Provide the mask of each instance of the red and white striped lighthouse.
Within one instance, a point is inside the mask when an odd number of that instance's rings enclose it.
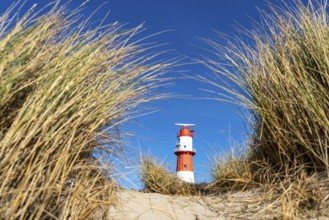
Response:
[[[196,125],[194,124],[179,124],[178,123],[174,124],[181,127],[180,131],[177,134],[178,142],[176,146],[175,153],[177,156],[177,165],[176,169],[177,175],[181,180],[191,183],[194,183],[194,176],[193,157],[196,153],[195,149],[193,149],[193,144],[194,130],[189,129],[189,127]]]

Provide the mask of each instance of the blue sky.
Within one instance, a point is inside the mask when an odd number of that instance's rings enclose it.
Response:
[[[186,99],[176,98],[158,101],[147,105],[149,107],[156,107],[160,109],[155,113],[144,116],[137,119],[138,124],[127,124],[123,128],[137,134],[126,140],[129,147],[134,155],[138,155],[138,148],[144,152],[149,151],[156,157],[171,164],[172,171],[175,167],[175,156],[173,152],[176,142],[176,133],[179,129],[173,123],[196,123],[194,145],[198,153],[194,156],[196,182],[210,181],[209,168],[210,159],[216,152],[222,154],[226,152],[232,143],[242,143],[246,138],[246,124],[239,111],[239,106],[203,98],[215,97],[214,95],[203,91],[200,89],[215,89],[205,84],[189,79],[176,79],[173,86],[163,88],[158,92],[168,92],[191,97]],[[86,17],[99,8],[91,20],[101,20],[109,11],[110,14],[106,21],[108,23],[117,21],[127,23],[126,27],[133,27],[145,22],[146,30],[142,33],[141,37],[167,30],[171,31],[157,35],[146,41],[166,45],[159,48],[159,50],[174,50],[167,54],[168,58],[183,56],[194,58],[204,55],[212,56],[201,48],[211,49],[199,39],[200,37],[212,39],[216,39],[215,30],[230,36],[239,34],[234,27],[237,23],[250,29],[252,25],[251,19],[259,20],[260,16],[257,8],[266,9],[266,3],[262,0],[124,0],[90,0],[81,12]],[[204,75],[212,72],[200,64],[190,64],[175,68],[167,76],[181,77],[182,71],[186,76]],[[36,2],[40,8],[48,1],[40,0],[27,0],[24,10]],[[0,12],[4,11],[14,0],[0,1]],[[135,173],[127,176],[140,187],[136,180],[136,169],[126,169],[126,171]],[[76,0],[68,4],[73,9],[85,1]],[[134,163],[126,165],[120,167],[134,167]],[[184,62],[190,62],[186,58]],[[130,187],[126,182],[125,186]],[[278,1],[269,1],[275,3]]]

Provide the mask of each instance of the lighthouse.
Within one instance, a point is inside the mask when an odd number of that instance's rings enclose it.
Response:
[[[193,157],[196,153],[195,149],[193,149],[193,144],[194,130],[191,130],[189,127],[195,126],[195,124],[182,124],[176,123],[175,125],[179,126],[182,128],[180,130],[177,134],[178,143],[177,143],[175,151],[174,151],[177,156],[177,164],[176,168],[177,176],[182,180],[190,183],[194,183],[194,176]]]

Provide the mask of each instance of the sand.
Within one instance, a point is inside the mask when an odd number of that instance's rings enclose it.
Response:
[[[241,192],[228,195],[210,196],[190,196],[177,196],[163,195],[155,193],[145,193],[128,190],[122,190],[118,195],[118,200],[116,205],[111,207],[108,213],[108,218],[116,220],[132,219],[145,220],[150,220],[154,219],[159,220],[179,219],[189,220],[216,219],[239,218],[244,219],[248,218],[250,219],[266,217],[270,217],[266,211],[257,215],[250,210],[257,208],[258,211],[262,205],[262,200],[255,199],[255,192]],[[252,202],[246,203],[247,199],[253,197]]]
[[[282,219],[282,204],[279,197],[274,195],[273,193],[257,191],[237,192],[230,192],[214,196],[173,196],[154,193],[146,193],[130,190],[120,190],[117,195],[117,200],[111,208],[103,213],[100,212],[91,219],[136,220],[202,220],[225,219]],[[301,219],[329,219],[329,202],[325,207],[308,211],[303,215]],[[289,216],[289,213],[285,213],[286,217]]]
[[[198,198],[193,197],[173,196],[163,195],[155,193],[144,193],[133,191],[124,191],[119,194],[119,202],[116,207],[112,207],[109,211],[109,218],[118,220],[129,219],[138,219],[142,220],[151,219],[163,220],[174,219],[184,219],[188,220],[203,219],[218,219],[218,214],[207,207],[203,201]]]

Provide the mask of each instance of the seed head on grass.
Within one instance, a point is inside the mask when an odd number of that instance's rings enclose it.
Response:
[[[163,73],[168,65],[153,61],[157,54],[147,54],[147,49],[140,46],[132,40],[133,36],[141,30],[141,26],[131,29],[125,29],[119,24],[112,24],[94,28],[87,27],[87,23],[72,19],[72,14],[67,14],[64,8],[56,6],[42,15],[35,14],[31,11],[18,20],[10,10],[0,16],[0,173],[0,209],[1,217],[7,219],[69,219],[85,219],[97,208],[112,202],[114,183],[108,175],[108,167],[104,167],[92,156],[93,150],[103,148],[106,143],[113,145],[118,141],[111,131],[118,125],[134,117],[140,104],[159,98],[151,92],[163,81],[158,76]]]

